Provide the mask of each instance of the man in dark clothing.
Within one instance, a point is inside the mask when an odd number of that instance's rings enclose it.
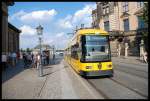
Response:
[[[23,57],[24,65],[24,69],[27,65],[27,57],[25,53],[23,53]]]
[[[49,55],[47,53],[46,56],[47,64],[49,64]]]

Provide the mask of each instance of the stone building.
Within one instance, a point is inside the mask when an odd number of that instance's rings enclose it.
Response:
[[[11,1],[7,2],[2,2],[2,38],[1,36],[2,40],[2,54],[6,54],[7,56],[8,52],[8,6],[13,6],[14,4],[14,2],[9,2]]]
[[[19,45],[19,38],[21,31],[14,26],[12,24],[8,23],[8,46],[7,44],[8,48],[8,51],[9,53],[14,52],[19,52],[19,48],[20,50]]]
[[[139,46],[141,38],[141,32],[145,31],[146,32],[148,31],[148,27],[141,18],[142,13],[143,15],[143,10],[144,2],[97,2],[97,8],[92,12],[93,22],[92,24],[93,28],[99,28],[107,31],[110,33],[110,37],[112,40],[110,41],[111,45],[112,54],[114,54],[115,55],[117,51],[117,44],[119,44],[120,43],[122,48],[121,55],[124,55],[124,41],[128,42],[129,46],[129,55],[139,55]]]
[[[2,55],[8,56],[8,53],[14,52],[18,52],[19,50],[19,33],[21,33],[21,31],[14,26],[12,24],[8,23],[8,6],[13,6],[14,4],[14,2],[8,1],[6,2],[2,2],[2,38],[1,36],[2,40],[2,53],[1,58],[2,60]]]

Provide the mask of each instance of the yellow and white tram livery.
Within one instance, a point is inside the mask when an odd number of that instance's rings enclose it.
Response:
[[[113,76],[113,68],[111,59],[111,55],[109,39],[109,33],[103,30],[99,29],[88,29],[84,28],[86,29],[79,29],[75,34],[68,44],[67,48],[65,50],[65,59],[73,68],[76,72],[83,76],[105,76],[103,75]]]

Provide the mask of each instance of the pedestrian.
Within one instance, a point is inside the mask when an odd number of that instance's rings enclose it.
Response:
[[[37,68],[38,70],[41,62],[40,53],[38,53],[37,56]]]
[[[47,66],[49,63],[49,55],[47,53],[46,56]]]
[[[43,56],[43,60],[45,66],[46,63],[46,53],[44,51]]]
[[[23,54],[23,58],[24,64],[24,68],[26,68],[27,64],[27,56],[24,52]]]
[[[17,54],[17,56],[16,60],[19,61],[20,59],[20,52],[17,52],[16,56]]]
[[[147,54],[146,50],[143,54],[143,59],[146,64],[147,62]]]
[[[53,54],[53,62],[55,65],[55,54]]]
[[[33,53],[31,54],[32,60],[34,63],[34,54]]]
[[[33,54],[33,63],[32,67],[35,68],[37,67],[37,55],[35,54]]]
[[[8,55],[8,62],[9,66],[12,66],[12,61],[11,52],[9,52]]]
[[[16,60],[17,56],[15,52],[12,53],[12,57],[13,67],[17,66],[16,65]]]
[[[6,54],[2,54],[2,70],[5,70],[6,69],[7,59],[7,55]]]
[[[28,61],[28,65],[31,65],[32,63],[32,57],[30,53],[28,53],[27,58]]]

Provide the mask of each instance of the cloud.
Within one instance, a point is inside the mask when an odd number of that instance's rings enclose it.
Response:
[[[62,32],[57,34],[56,33],[56,37],[61,37],[66,33]]]
[[[22,22],[27,21],[36,21],[34,20],[38,21],[38,20],[42,21],[46,21],[51,19],[58,13],[53,9],[51,10],[44,10],[34,11],[26,14],[22,16],[21,15],[21,19],[20,17],[21,21],[24,21]]]
[[[26,36],[31,36],[36,35],[36,29],[33,28],[27,25],[23,25],[21,28],[20,26],[21,32],[22,30],[21,35]]]
[[[14,14],[10,17],[9,16],[9,20],[21,19],[19,18],[26,14],[28,13],[24,12],[24,10],[20,10],[20,11]]]
[[[29,12],[26,12],[22,10],[12,15],[9,19],[10,20],[17,20],[15,19],[22,21],[24,23],[34,23],[32,22],[36,23],[34,22],[40,22],[38,21],[43,22],[51,21],[52,19],[57,13],[55,9],[50,9],[52,10],[41,10]]]
[[[70,15],[66,15],[68,16],[63,19],[61,19],[59,20],[57,25],[58,25],[62,28],[66,29],[67,28],[72,28],[73,27],[71,23],[72,16]]]
[[[91,18],[92,14],[92,10],[96,8],[96,5],[94,4],[87,4],[89,5],[84,5],[86,6],[82,9],[75,12],[72,22],[74,25],[80,25],[81,23],[86,24],[84,25],[90,27],[90,26],[92,22],[92,16]]]
[[[91,13],[92,15],[92,10],[96,8],[96,4],[88,4],[86,5],[81,9],[77,11],[72,15],[68,15],[64,18],[59,20],[57,25],[58,25],[62,28],[69,28],[67,29],[72,28],[74,27],[75,29],[75,27],[80,25],[83,24],[87,27],[90,27],[92,22],[92,17]]]

